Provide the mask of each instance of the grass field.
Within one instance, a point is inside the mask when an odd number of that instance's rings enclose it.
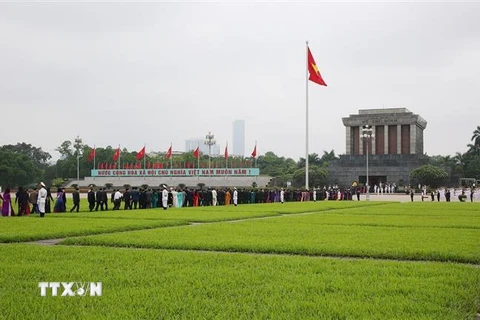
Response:
[[[480,310],[480,205],[476,203],[438,203],[312,202],[296,203],[169,209],[51,214],[43,219],[36,217],[0,218],[0,252],[0,319],[300,319],[475,319]],[[41,297],[38,281],[103,282],[102,297]],[[12,242],[65,238],[60,245],[48,246]]]

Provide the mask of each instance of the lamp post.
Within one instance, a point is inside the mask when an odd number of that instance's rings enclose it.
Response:
[[[369,166],[368,159],[369,147],[369,143],[374,137],[372,126],[368,125],[364,125],[362,128],[362,137],[364,140],[366,144],[366,201],[370,201],[369,188],[370,188],[369,183]]]
[[[216,139],[215,141],[214,136],[210,131],[205,137],[204,144],[208,146],[209,150],[209,158],[208,167],[210,171],[211,165],[211,147],[216,144]]]
[[[76,149],[77,159],[77,183],[79,183],[79,160],[81,156],[80,150],[82,146],[82,139],[77,135],[76,139],[73,141],[75,142],[74,147]]]

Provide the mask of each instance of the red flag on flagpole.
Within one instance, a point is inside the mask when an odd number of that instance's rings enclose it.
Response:
[[[200,154],[199,153],[199,147],[197,147],[194,151],[193,153],[194,157],[198,159]]]
[[[224,155],[225,159],[228,159],[229,156],[228,151],[228,145],[226,145]]]
[[[251,154],[251,155],[254,159],[257,155],[257,146],[255,143],[255,146]]]
[[[309,80],[320,85],[327,86],[322,77],[316,64],[312,54],[309,48],[308,49],[308,62]]]
[[[143,157],[145,156],[145,146],[137,153],[136,158],[136,160],[140,160],[144,158]]]
[[[91,152],[88,158],[88,162],[91,162],[95,157],[95,146],[91,151]]]
[[[120,147],[118,148],[117,149],[114,155],[113,156],[113,161],[116,162],[117,162],[120,156]]]
[[[172,144],[167,151],[166,155],[167,159],[170,159],[172,155]]]

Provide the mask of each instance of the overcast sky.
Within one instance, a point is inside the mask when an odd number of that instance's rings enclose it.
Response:
[[[165,151],[172,141],[174,150],[184,150],[186,139],[202,137],[211,130],[223,150],[227,139],[232,144],[232,124],[235,119],[246,119],[246,154],[251,153],[256,139],[260,155],[268,151],[297,160],[305,155],[305,40],[309,40],[310,48],[328,88],[310,82],[310,153],[334,150],[338,154],[345,154],[345,130],[341,118],[368,108],[405,107],[427,120],[424,150],[429,155],[453,155],[456,151],[465,152],[473,131],[480,122],[480,3],[298,3],[0,3],[0,99],[1,109],[0,144],[30,143],[58,157],[54,149],[65,140],[73,140],[78,134],[87,145],[123,147],[136,152],[146,143],[148,151]]]

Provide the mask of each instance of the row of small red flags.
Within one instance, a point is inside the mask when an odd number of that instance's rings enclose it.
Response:
[[[135,163],[125,163],[118,169],[118,163],[98,163],[98,169],[108,170],[119,169],[143,169],[143,164],[139,162]],[[163,163],[159,162],[154,163],[150,162],[146,162],[146,169],[160,169],[169,168],[169,166]],[[172,164],[174,168],[186,168],[188,169],[192,168],[196,168],[195,163],[186,162],[188,163],[174,163]],[[237,167],[246,167],[253,166],[251,162],[247,161],[246,160],[244,164],[239,161],[236,161],[229,165]],[[213,168],[224,168],[224,164],[216,162],[211,164]],[[200,163],[200,168],[208,168],[208,163]]]
[[[145,156],[145,147],[144,147],[137,153],[136,158],[136,160],[140,160],[144,158]],[[119,147],[115,152],[113,156],[113,162],[117,162],[120,157],[120,155],[121,151]],[[95,157],[96,156],[95,147],[91,150],[89,157],[88,156],[88,161],[91,162]],[[198,159],[200,155],[199,147],[197,147],[193,152],[194,157]],[[170,146],[170,147],[167,151],[166,155],[167,159],[170,159],[172,155],[172,146]],[[256,143],[251,155],[254,159],[257,155],[257,146]],[[229,156],[228,151],[228,146],[226,146],[225,149],[224,156],[227,160]],[[134,169],[133,167],[129,169]],[[128,169],[130,168],[126,168],[124,169]]]

